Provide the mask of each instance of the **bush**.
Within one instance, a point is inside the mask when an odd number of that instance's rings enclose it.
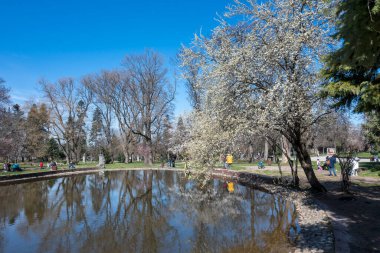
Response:
[[[117,157],[117,161],[121,162],[119,163],[124,163],[125,162],[125,158],[124,154],[120,153],[119,153]]]
[[[105,160],[105,162],[106,164],[110,164],[112,161],[112,157],[110,153],[107,149],[103,148],[101,150],[104,156]]]

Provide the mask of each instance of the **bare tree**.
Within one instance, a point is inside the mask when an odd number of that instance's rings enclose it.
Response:
[[[113,106],[111,98],[113,90],[112,87],[117,86],[120,81],[120,76],[118,72],[114,71],[103,71],[99,74],[89,75],[83,78],[82,82],[85,88],[90,90],[94,95],[94,104],[99,110],[101,114],[102,122],[102,128],[106,142],[106,148],[111,151],[112,157],[112,161],[114,160],[115,146],[113,142],[113,135],[112,128],[114,121],[114,117]],[[125,152],[124,154],[127,162],[127,156],[128,156]],[[126,134],[121,133],[123,137]],[[124,140],[127,138],[121,138]]]
[[[147,50],[144,54],[138,55],[129,55],[125,57],[123,64],[125,69],[121,74],[122,82],[113,88],[112,97],[112,103],[120,124],[121,128],[126,128],[141,139],[144,152],[144,162],[148,164],[153,164],[153,137],[160,128],[161,123],[164,119],[171,107],[172,102],[174,98],[175,90],[169,82],[166,76],[167,72],[161,56],[154,52]]]
[[[0,79],[0,109],[4,108],[4,106],[10,102],[10,98],[9,94],[10,90],[5,85],[4,86],[5,82],[1,77]]]
[[[59,79],[56,83],[51,83],[45,80],[41,80],[40,84],[44,93],[50,104],[51,109],[51,126],[52,134],[64,151],[68,163],[75,161],[75,162],[79,161],[86,141],[85,125],[85,121],[87,117],[87,112],[92,101],[92,94],[89,90],[80,88],[72,78]]]
[[[99,75],[95,75],[86,77],[83,82],[86,88],[96,94],[97,106],[102,107],[103,115],[103,119],[107,119],[106,124],[110,135],[112,111],[117,119],[121,137],[122,147],[126,162],[130,161],[131,155],[137,148],[144,157],[144,161],[149,164],[153,163],[154,138],[158,136],[164,120],[166,116],[172,108],[172,103],[175,91],[167,79],[167,71],[164,67],[162,58],[156,53],[151,51],[147,51],[141,55],[127,55],[123,63],[124,68],[123,71],[104,71]]]
[[[9,125],[10,121],[9,120],[10,114],[6,109],[6,105],[10,102],[9,99],[10,98],[9,93],[10,90],[5,86],[5,82],[4,80],[0,78],[0,156],[7,156],[9,150],[8,148],[10,144],[11,139],[10,138],[11,130]]]
[[[5,139],[5,144],[7,144],[6,149],[6,153],[9,159],[16,161],[20,158],[24,160],[25,143],[26,135],[24,126],[25,124],[24,112],[22,110],[20,105],[16,104],[12,106],[12,108],[7,114],[5,120],[4,128],[6,132]]]
[[[137,141],[134,135],[124,122],[125,111],[130,109],[125,101],[129,99],[126,92],[128,88],[124,85],[120,71],[104,71],[98,75],[87,76],[83,82],[86,88],[92,91],[95,95],[95,105],[101,109],[104,124],[105,136],[107,140],[107,143],[113,151],[114,145],[112,145],[113,135],[111,130],[112,128],[112,124],[113,114],[116,118],[118,123],[122,151],[125,158],[124,162],[127,163],[131,161],[131,157]]]

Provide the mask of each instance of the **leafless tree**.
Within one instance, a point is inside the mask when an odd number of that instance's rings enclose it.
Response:
[[[106,148],[111,151],[112,156],[112,160],[114,160],[115,150],[114,151],[113,135],[112,127],[114,122],[114,117],[113,106],[111,98],[113,89],[111,88],[117,86],[120,82],[120,74],[116,71],[103,71],[99,74],[88,75],[84,78],[82,82],[85,88],[90,90],[94,95],[94,105],[99,108],[101,113],[102,119],[102,127],[104,135],[106,142]],[[125,133],[121,132],[122,136],[126,136]],[[124,154],[127,160],[127,155],[125,152]],[[121,138],[124,140],[127,138]]]
[[[167,72],[161,56],[152,51],[148,50],[144,54],[138,55],[127,55],[123,62],[123,71],[104,71],[99,75],[94,75],[84,78],[83,84],[96,95],[97,106],[102,106],[103,116],[107,118],[106,123],[106,128],[111,129],[111,110],[117,119],[121,137],[122,147],[126,162],[130,161],[131,155],[137,149],[144,157],[144,162],[152,164],[154,156],[154,140],[160,133],[165,118],[169,113],[172,108],[175,90],[169,82],[166,76]]]
[[[10,90],[5,85],[4,86],[5,82],[1,77],[0,80],[0,109],[3,108],[4,108],[4,106],[10,102],[10,98],[9,93]]]
[[[10,132],[9,125],[9,121],[8,119],[10,115],[9,114],[6,109],[6,105],[10,102],[9,99],[10,98],[9,93],[9,89],[5,86],[5,82],[4,80],[0,78],[0,156],[6,156],[8,150],[8,146],[10,142],[9,136]]]
[[[59,80],[55,83],[51,83],[45,80],[41,80],[40,84],[45,95],[51,107],[51,125],[52,134],[64,151],[68,163],[75,161],[79,161],[82,153],[84,144],[86,139],[86,135],[84,129],[87,112],[92,101],[92,94],[89,90],[80,88],[72,78],[64,78]]]
[[[164,65],[162,57],[158,54],[149,50],[140,55],[127,55],[123,61],[124,70],[120,73],[121,81],[112,90],[112,103],[121,128],[126,128],[141,139],[144,156],[144,163],[153,164],[153,137],[159,130],[161,124],[172,107],[172,102],[174,98],[175,89],[170,83],[167,78],[167,71]]]

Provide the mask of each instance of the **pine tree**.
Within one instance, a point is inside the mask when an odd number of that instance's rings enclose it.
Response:
[[[57,142],[54,138],[50,138],[47,145],[47,149],[46,152],[48,157],[53,160],[63,157],[64,157],[64,155],[60,149],[59,146]]]
[[[357,112],[366,112],[375,111],[380,112],[380,76],[379,72],[380,68],[380,0],[359,1],[355,0],[339,1],[337,8],[336,21],[336,33],[333,37],[338,41],[342,41],[342,46],[328,56],[325,60],[326,65],[323,72],[328,81],[323,94],[337,99],[336,106],[353,106]]]
[[[366,116],[366,122],[363,126],[364,134],[368,142],[371,146],[371,151],[375,151],[379,152],[380,150],[380,118],[374,113],[368,113]]]
[[[46,152],[48,143],[49,135],[48,128],[49,120],[49,116],[48,111],[45,104],[43,104],[38,108],[36,104],[33,104],[28,113],[28,116],[25,123],[26,129],[26,150],[30,157],[39,158],[44,158],[47,154]]]
[[[101,112],[99,108],[96,108],[93,114],[91,129],[90,138],[90,143],[95,146],[99,144],[99,139],[102,133],[102,117]]]

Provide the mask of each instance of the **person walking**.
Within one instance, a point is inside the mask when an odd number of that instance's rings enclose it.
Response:
[[[336,159],[336,155],[334,154],[328,158],[328,160],[329,176],[332,176],[333,173],[335,177],[336,176],[337,176],[335,167]]]
[[[323,169],[321,165],[321,163],[319,159],[317,159],[317,165],[318,171],[322,171]]]
[[[355,157],[352,163],[351,177],[352,176],[358,176],[359,162],[360,159],[357,157]]]
[[[233,162],[233,158],[232,154],[227,154],[226,159],[227,169],[231,169],[231,166]]]

